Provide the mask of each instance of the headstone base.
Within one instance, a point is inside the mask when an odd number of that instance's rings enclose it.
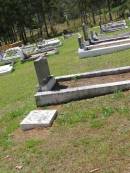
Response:
[[[40,92],[41,91],[51,91],[53,87],[54,87],[56,83],[56,79],[52,76],[45,85],[41,86],[38,87],[38,91]]]

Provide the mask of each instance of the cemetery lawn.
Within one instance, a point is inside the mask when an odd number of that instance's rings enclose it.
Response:
[[[113,94],[69,103],[57,106],[43,107],[43,109],[58,109],[58,116],[51,128],[34,130],[23,132],[19,129],[19,124],[26,115],[32,110],[36,108],[34,97],[37,81],[32,61],[23,64],[17,63],[15,66],[15,71],[12,73],[4,76],[0,76],[0,173],[13,173],[17,172],[26,173],[87,173],[91,172],[108,173],[130,173],[130,91],[124,92],[119,91]],[[64,41],[64,45],[60,49],[60,54],[48,57],[49,64],[51,72],[55,76],[89,71],[130,65],[130,49],[125,51],[115,53],[98,57],[82,59],[78,59],[77,50],[78,46],[77,43],[76,36]]]

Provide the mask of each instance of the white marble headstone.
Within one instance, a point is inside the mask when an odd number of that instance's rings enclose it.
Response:
[[[56,117],[57,113],[57,111],[55,110],[34,110],[30,112],[24,120],[20,123],[22,130],[27,130],[35,128],[43,127],[47,127],[51,126],[51,125]]]

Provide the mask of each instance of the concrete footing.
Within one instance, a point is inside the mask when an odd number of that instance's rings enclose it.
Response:
[[[54,87],[56,83],[56,79],[53,77],[47,82],[48,83],[43,86],[38,87],[38,90],[41,91],[48,91],[52,90],[53,86]]]

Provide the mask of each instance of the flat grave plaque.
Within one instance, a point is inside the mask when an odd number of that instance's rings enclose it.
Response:
[[[3,65],[5,66],[0,66],[0,75],[7,74],[5,73],[9,73],[13,70],[13,66],[9,65]]]
[[[30,112],[24,120],[20,123],[22,130],[29,130],[34,128],[47,127],[51,126],[55,118],[56,118],[57,112],[56,110],[34,110]]]

